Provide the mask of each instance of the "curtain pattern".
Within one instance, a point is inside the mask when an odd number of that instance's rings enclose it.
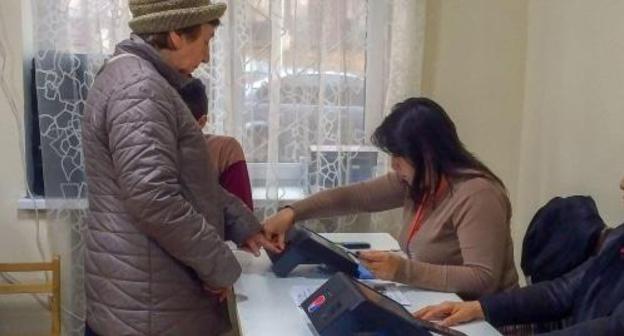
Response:
[[[249,163],[257,214],[261,218],[275,212],[279,206],[319,190],[359,181],[388,171],[385,157],[369,146],[370,131],[396,101],[419,92],[424,26],[424,0],[317,0],[229,0],[227,12],[212,44],[210,64],[200,67],[194,74],[205,82],[209,99],[210,122],[204,131],[233,136],[241,142]],[[34,61],[36,98],[44,171],[45,193],[51,249],[53,253],[61,255],[63,266],[63,328],[66,334],[81,335],[85,317],[83,283],[83,234],[87,192],[81,148],[80,120],[88,90],[100,66],[113,51],[115,44],[129,35],[127,0],[33,0],[35,43]],[[397,231],[400,220],[383,214],[374,216],[354,216],[308,223],[319,231]],[[370,57],[375,48],[381,48],[383,57]],[[372,108],[373,101],[382,102]]]
[[[198,71],[198,75],[208,81],[211,119],[210,132],[231,134],[241,141],[249,163],[260,217],[273,213],[279,205],[318,190],[354,182],[358,177],[375,175],[376,153],[363,152],[366,142],[364,123],[367,2],[362,0],[330,1],[305,1],[265,0],[261,1],[229,1],[223,29],[219,29],[213,45],[213,60],[209,66]],[[341,225],[353,225],[355,217],[341,220]],[[355,160],[370,160],[353,169]],[[339,228],[335,226],[325,228],[332,231]]]
[[[62,325],[65,335],[82,335],[85,315],[83,281],[83,234],[86,211],[86,185],[84,179],[84,166],[81,148],[80,120],[88,90],[99,67],[107,56],[112,53],[115,43],[130,34],[126,23],[129,17],[126,0],[35,0],[32,5],[34,21],[34,88],[36,92],[36,107],[39,122],[48,228],[51,253],[61,255],[62,265]]]

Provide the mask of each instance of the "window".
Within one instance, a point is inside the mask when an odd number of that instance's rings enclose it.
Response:
[[[387,2],[315,0],[228,0],[228,9],[212,46],[212,58],[210,66],[200,68],[195,74],[206,82],[210,105],[211,121],[210,132],[235,136],[242,144],[250,164],[254,187],[265,188],[257,193],[269,195],[267,185],[279,187],[296,187],[300,196],[319,189],[353,182],[375,174],[376,152],[367,145],[371,113],[383,114],[380,110],[366,108],[371,96],[371,85],[379,85],[378,92],[383,92],[382,83],[369,82],[371,60],[366,56],[376,45],[369,30],[371,15],[386,15],[384,11],[371,10],[372,6],[388,6]],[[36,49],[34,59],[36,78],[33,82],[37,105],[32,117],[39,121],[40,131],[32,131],[33,138],[40,134],[46,195],[65,198],[85,198],[84,169],[80,147],[80,120],[87,92],[99,67],[105,58],[113,52],[114,44],[129,35],[127,0],[74,0],[64,3],[43,0],[32,2],[37,6]],[[360,173],[349,173],[356,166]]]
[[[210,132],[233,134],[241,141],[250,165],[254,187],[264,187],[268,198],[275,197],[266,186],[287,189],[297,185],[304,195],[319,189],[346,184],[374,176],[377,163],[376,150],[368,146],[366,113],[368,77],[367,54],[374,43],[369,32],[369,15],[386,15],[387,11],[370,11],[373,4],[366,0],[322,1],[294,0],[275,1],[263,0],[247,1],[228,2],[228,14],[214,41],[211,66],[197,71],[208,83],[212,125]],[[382,83],[372,82],[379,87],[377,92],[383,92]],[[373,6],[388,6],[387,2],[381,1]],[[371,109],[369,113],[383,114],[380,110]],[[359,173],[351,173],[355,166]],[[371,62],[382,61],[374,58]]]

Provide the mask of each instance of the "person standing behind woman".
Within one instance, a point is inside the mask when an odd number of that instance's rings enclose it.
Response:
[[[259,255],[260,246],[279,252],[261,233],[262,227],[251,211],[237,198],[226,192],[219,185],[216,174],[206,174],[211,168],[205,142],[200,130],[178,91],[190,80],[190,74],[200,63],[208,60],[210,42],[226,8],[225,4],[213,4],[208,0],[128,0],[133,17],[129,24],[134,34],[116,46],[115,54],[97,75],[89,92],[82,124],[89,207],[86,223],[85,279],[87,334],[108,335],[218,335],[227,329],[228,323],[224,299],[241,272],[241,266],[224,240],[231,240]]]
[[[399,282],[426,289],[458,293],[463,298],[477,298],[485,294],[507,290],[518,286],[518,278],[514,263],[512,242],[510,231],[511,206],[503,183],[499,178],[464,147],[457,134],[454,124],[442,107],[429,98],[408,98],[395,106],[372,136],[372,143],[391,156],[393,172],[378,178],[348,186],[323,191],[288,206],[264,221],[265,235],[283,247],[284,234],[296,221],[364,212],[374,212],[403,207],[403,225],[399,239],[403,254],[384,251],[368,251],[359,253],[361,259],[377,278]]]
[[[245,156],[241,145],[234,137],[204,133],[204,135],[209,154],[210,163],[216,170],[219,182],[224,189],[241,199],[250,210],[254,210],[252,195],[252,190]],[[204,128],[208,121],[208,100],[206,94],[206,89],[200,79],[196,78],[191,78],[190,82],[178,91],[195,119],[200,129]]]

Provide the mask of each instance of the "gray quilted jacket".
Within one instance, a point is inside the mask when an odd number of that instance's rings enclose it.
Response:
[[[202,282],[214,288],[231,286],[240,274],[241,268],[224,239],[230,239],[239,244],[261,229],[259,222],[238,199],[223,190],[209,160],[204,138],[189,110],[176,91],[189,80],[163,62],[156,50],[136,36],[117,45],[116,54],[132,54],[113,58],[97,76],[89,93],[82,125],[83,144],[89,193],[85,261],[87,308],[87,323],[98,335],[215,335],[224,330],[227,315],[222,304],[202,290]]]

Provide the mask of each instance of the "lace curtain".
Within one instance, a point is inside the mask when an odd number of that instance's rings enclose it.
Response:
[[[243,146],[249,166],[257,215],[261,218],[274,212],[280,204],[292,201],[319,190],[360,181],[384,173],[387,169],[386,158],[368,144],[371,132],[394,102],[419,93],[425,9],[424,0],[237,0],[227,1],[228,9],[212,45],[210,64],[199,68],[194,75],[205,81],[209,101],[210,122],[204,131],[236,137]],[[36,99],[42,152],[49,239],[53,253],[61,255],[63,266],[63,327],[66,334],[81,335],[84,319],[83,266],[82,262],[86,188],[80,140],[80,119],[88,90],[100,65],[113,51],[115,44],[129,35],[127,0],[33,0],[35,54],[34,61]],[[351,216],[335,220],[309,223],[324,231],[396,231],[400,221],[388,215],[376,216]]]

